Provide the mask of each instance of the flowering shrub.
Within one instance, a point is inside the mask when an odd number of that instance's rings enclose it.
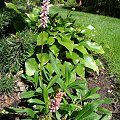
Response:
[[[96,87],[90,90],[89,90],[87,86],[87,82],[85,79],[85,72],[96,71],[99,75],[99,68],[100,62],[98,65],[98,59],[94,57],[91,53],[96,53],[103,54],[104,52],[101,45],[97,44],[97,43],[90,40],[91,37],[94,36],[94,29],[91,25],[87,26],[84,30],[82,30],[74,25],[75,21],[70,19],[68,14],[66,19],[59,17],[57,13],[53,16],[49,16],[49,20],[47,25],[48,4],[48,0],[43,0],[43,5],[41,15],[41,23],[36,25],[41,25],[42,29],[39,33],[36,34],[36,47],[33,52],[29,54],[29,58],[25,61],[25,72],[22,76],[24,79],[31,83],[32,87],[30,86],[27,91],[26,91],[21,94],[21,98],[23,99],[26,104],[23,109],[21,108],[15,108],[11,107],[7,110],[10,112],[15,112],[21,114],[28,113],[27,119],[44,120],[64,120],[86,120],[91,119],[96,120],[105,119],[109,119],[112,113],[104,108],[100,107],[101,104],[106,103],[111,103],[111,100],[107,99],[103,100],[99,100],[100,96],[97,92],[100,88]],[[90,35],[87,37],[86,35]],[[31,14],[27,15],[28,16]]]

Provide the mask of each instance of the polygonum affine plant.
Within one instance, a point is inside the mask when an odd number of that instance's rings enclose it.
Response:
[[[68,17],[64,19],[56,14],[53,16],[49,16],[48,27],[46,20],[47,17],[48,3],[46,5],[47,0],[43,5],[42,9],[41,22],[42,31],[37,35],[36,40],[36,47],[33,54],[26,60],[25,65],[25,74],[21,75],[25,79],[31,84],[27,91],[23,92],[21,95],[22,100],[26,103],[24,109],[20,108],[15,108],[11,107],[7,110],[10,112],[15,112],[19,114],[27,114],[26,119],[39,120],[96,120],[100,120],[102,119],[109,120],[111,116],[111,112],[106,109],[99,106],[104,103],[111,103],[111,100],[107,99],[103,100],[99,100],[100,96],[97,92],[100,88],[98,87],[89,90],[87,86],[87,82],[85,79],[85,73],[87,72],[96,71],[99,75],[99,70],[98,66],[101,65],[99,60],[95,56],[95,59],[92,53],[99,54],[103,54],[104,52],[101,45],[100,45],[95,42],[91,41],[92,36],[94,36],[94,29],[91,25],[87,26],[83,31],[78,27],[76,27],[73,20]]]

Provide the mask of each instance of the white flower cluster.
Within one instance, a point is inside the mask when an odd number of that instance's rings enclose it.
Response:
[[[41,19],[40,22],[41,20],[41,27],[44,28],[47,26],[48,15],[49,11],[49,2],[50,4],[49,0],[43,0],[42,5],[41,17],[40,15]]]

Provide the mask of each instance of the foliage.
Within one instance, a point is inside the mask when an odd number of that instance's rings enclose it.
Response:
[[[6,31],[9,27],[10,25],[11,27],[12,21],[12,20],[15,16],[14,11],[8,11],[8,9],[2,8],[4,9],[0,9],[0,34],[4,32],[5,32],[5,29]]]
[[[23,66],[26,59],[29,56],[28,51],[31,51],[29,50],[34,49],[35,44],[34,40],[35,42],[35,32],[33,32],[30,30],[24,30],[26,31],[19,32],[15,35],[10,35],[12,36],[8,37],[1,38],[0,43],[0,69],[2,73],[6,73],[10,72],[11,74],[11,72],[15,73],[20,70]]]
[[[12,77],[7,76],[3,75],[2,75],[0,79],[0,95],[2,93],[3,95],[3,93],[7,94],[11,93],[14,89],[15,83],[14,82],[14,78]]]
[[[87,82],[85,79],[85,72],[95,71],[99,73],[98,65],[97,64],[98,59],[93,57],[92,53],[103,54],[104,52],[102,46],[91,40],[95,33],[94,27],[90,25],[85,28],[81,30],[80,28],[75,26],[75,21],[70,19],[70,12],[65,19],[64,19],[56,14],[53,16],[49,16],[49,21],[47,29],[41,29],[37,26],[40,24],[29,25],[33,28],[37,28],[39,33],[35,35],[36,43],[36,48],[32,50],[32,52],[28,51],[29,57],[25,63],[25,74],[22,75],[22,77],[32,84],[32,88],[30,87],[27,91],[23,92],[21,96],[24,101],[27,105],[23,108],[14,108],[12,107],[5,109],[10,112],[15,112],[19,114],[24,114],[24,113],[28,114],[27,119],[36,119],[49,120],[64,119],[77,120],[98,119],[96,120],[105,119],[109,119],[111,115],[111,112],[105,109],[100,107],[101,104],[106,103],[111,103],[111,100],[108,99],[104,100],[97,100],[101,96],[96,92],[101,88],[97,87],[89,90],[87,86]],[[19,12],[13,4],[12,7],[16,12]],[[37,19],[34,20],[38,23]],[[80,79],[76,79],[77,76]],[[36,17],[39,15],[37,13]],[[30,18],[30,23],[32,20]]]

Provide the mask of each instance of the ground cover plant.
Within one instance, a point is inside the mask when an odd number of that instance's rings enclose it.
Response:
[[[80,120],[95,119],[99,120],[102,119],[110,119],[112,113],[108,110],[100,106],[100,105],[104,103],[108,104],[111,103],[111,99],[99,100],[100,96],[101,95],[96,92],[101,88],[97,87],[89,90],[87,81],[85,79],[86,73],[90,73],[94,70],[99,75],[99,66],[101,66],[101,63],[95,54],[103,54],[104,52],[102,46],[92,40],[92,38],[95,34],[95,30],[93,26],[89,25],[83,29],[76,26],[75,21],[70,18],[70,11],[64,19],[57,14],[47,17],[48,11],[48,1],[44,0],[41,15],[41,21],[39,21],[39,9],[35,8],[34,7],[33,12],[23,14],[25,13],[20,12],[14,4],[6,3],[7,7],[14,9],[17,13],[21,15],[26,22],[27,27],[37,31],[35,36],[36,40],[34,42],[36,45],[29,51],[28,49],[28,57],[25,63],[25,71],[21,76],[29,85],[28,89],[21,94],[22,101],[22,105],[16,106],[19,108],[10,107],[5,109],[6,111],[19,114],[20,115],[22,114],[25,119],[44,119],[42,120],[53,119],[53,120],[60,119]]]

